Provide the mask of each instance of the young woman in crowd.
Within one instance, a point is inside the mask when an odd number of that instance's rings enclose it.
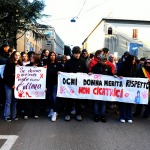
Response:
[[[57,92],[57,83],[58,71],[60,71],[60,69],[58,69],[58,63],[56,58],[56,54],[54,52],[50,52],[48,57],[47,66],[47,78],[46,82],[47,88],[47,97],[50,103],[50,111],[48,115],[49,118],[50,116],[51,120],[52,121],[56,121],[57,117],[57,100],[56,96]]]
[[[27,66],[25,65],[30,64],[29,57],[27,53],[22,53],[22,60],[23,66]]]
[[[40,110],[40,99],[27,99],[25,100],[24,115],[24,119],[28,119],[29,116],[33,115],[34,118],[37,119],[39,118]],[[32,67],[30,66],[37,67],[42,67],[41,62],[41,55],[39,54],[32,54],[30,58],[30,62],[31,60],[30,64],[25,65],[28,66],[29,66]],[[29,96],[30,96],[27,92],[26,94]]]
[[[20,52],[16,51],[11,54],[10,58],[7,63],[4,70],[4,78],[5,86],[6,96],[6,100],[4,112],[4,117],[7,122],[10,122],[12,118],[14,120],[18,120],[18,119],[16,115],[16,108],[17,102],[14,96],[15,80],[15,67],[19,65],[22,65],[21,57]]]
[[[117,73],[120,78],[127,77],[138,77],[138,69],[136,64],[136,60],[135,56],[131,55],[128,55],[122,65],[120,69],[118,69],[118,73]],[[132,110],[133,104],[129,103],[120,102],[119,105],[120,109],[119,107],[120,111],[120,122],[123,123],[124,123],[127,119],[128,123],[132,123],[133,122],[132,119]]]

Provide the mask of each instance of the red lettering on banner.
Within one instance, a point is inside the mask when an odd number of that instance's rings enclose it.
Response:
[[[119,89],[113,88],[115,89],[105,88],[100,88],[98,87],[93,89],[93,94],[98,95],[112,96],[122,98],[123,96],[123,89]]]
[[[81,94],[90,94],[90,88],[88,87],[79,87],[78,93]]]

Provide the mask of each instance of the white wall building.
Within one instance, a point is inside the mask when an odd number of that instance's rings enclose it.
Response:
[[[112,53],[117,53],[119,58],[120,57],[121,57],[124,52],[127,51],[133,52],[133,53],[138,56],[138,58],[145,57],[150,57],[150,37],[149,39],[150,31],[150,21],[138,20],[131,20],[103,18],[84,41],[82,44],[84,46],[82,47],[87,49],[89,53],[95,52],[96,50],[101,49],[104,47],[110,48],[109,49],[111,54]],[[135,44],[139,46],[137,47],[133,47],[132,51],[130,51],[131,49],[131,44]],[[134,53],[134,49],[136,52]]]

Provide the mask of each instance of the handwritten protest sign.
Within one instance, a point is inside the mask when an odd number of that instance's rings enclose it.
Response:
[[[45,99],[46,80],[46,68],[42,67],[34,67],[20,66],[15,68],[15,98],[22,99]]]
[[[3,77],[3,76],[5,65],[0,65],[0,75],[2,79]]]
[[[125,78],[125,77],[122,79],[113,77],[113,76],[100,75],[96,74],[89,75],[84,73],[65,73],[61,72],[58,76],[58,86],[57,95],[58,97],[62,97],[80,99],[100,100],[109,101],[114,101],[130,103],[143,104],[148,104],[148,100],[149,86],[148,79],[144,78]]]

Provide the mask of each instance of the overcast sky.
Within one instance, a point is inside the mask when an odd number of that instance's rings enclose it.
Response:
[[[93,29],[100,21],[103,18],[116,18],[131,19],[146,20],[150,20],[150,12],[149,14],[150,8],[150,1],[148,0],[45,0],[46,7],[45,8],[44,13],[50,15],[52,15],[48,18],[43,18],[41,23],[46,24],[52,25],[55,29],[58,34],[62,39],[65,43],[67,45],[77,45],[81,46],[81,44],[88,35]],[[75,17],[76,21],[75,23],[71,23],[70,20]]]

